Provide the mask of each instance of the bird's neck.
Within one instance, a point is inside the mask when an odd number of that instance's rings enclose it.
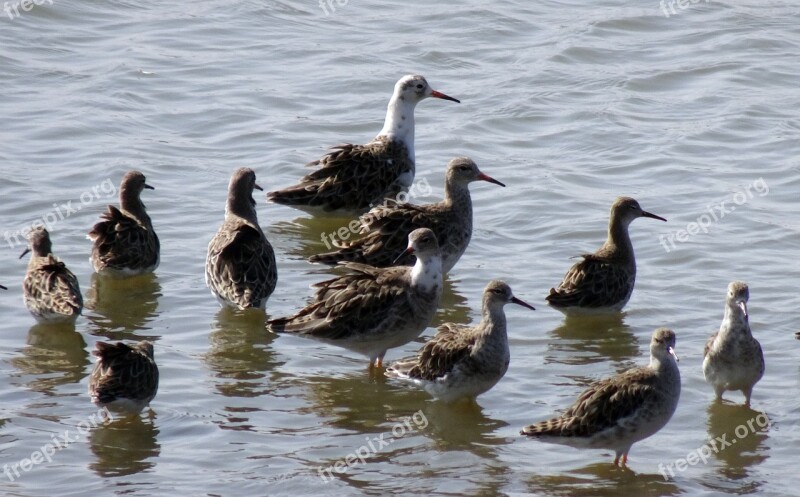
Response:
[[[257,215],[252,203],[250,196],[244,195],[238,195],[236,196],[229,196],[226,205],[226,218],[233,217],[243,218],[258,227]]]
[[[120,190],[120,204],[121,210],[133,216],[141,223],[148,226],[150,223],[150,219],[146,212],[145,206],[141,200],[138,192],[136,191],[125,189]]]
[[[471,197],[468,185],[452,181],[447,181],[445,184],[445,196],[444,203],[448,206],[457,206],[469,209],[468,213],[471,215],[471,205],[472,207]]]
[[[440,294],[442,287],[442,264],[441,257],[438,255],[429,255],[423,256],[417,255],[417,260],[411,272],[411,282],[412,286],[426,293],[433,293]]]
[[[414,134],[415,130],[414,115],[415,103],[407,100],[400,96],[393,95],[388,105],[384,126],[378,136],[386,136],[404,143],[408,150],[409,156],[413,162],[415,157],[414,152]]]
[[[751,332],[748,320],[740,308],[735,304],[731,305],[726,305],[724,316],[720,328],[720,335],[725,336],[733,334],[745,336],[751,336]]]
[[[494,305],[488,302],[484,302],[482,313],[482,322],[485,326],[482,327],[491,333],[495,331],[502,333],[506,328],[506,316],[502,305]]]
[[[633,249],[628,230],[629,225],[613,217],[609,222],[607,238],[603,248],[611,252],[618,258],[628,258],[633,262],[634,254]]]

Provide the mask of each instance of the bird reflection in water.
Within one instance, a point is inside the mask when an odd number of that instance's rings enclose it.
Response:
[[[27,345],[21,350],[21,354],[9,359],[22,375],[31,376],[25,385],[30,389],[48,395],[53,395],[54,389],[61,385],[80,382],[86,374],[86,367],[90,362],[85,342],[81,334],[75,331],[75,326],[72,322],[58,324],[36,324],[29,329],[27,340]]]
[[[160,445],[157,440],[159,431],[156,425],[156,414],[150,409],[149,415],[118,417],[94,429],[89,436],[90,449],[96,458],[88,467],[101,477],[113,477],[137,474],[150,469],[155,466],[157,458],[160,454]]]
[[[633,367],[641,356],[638,339],[631,329],[624,321],[625,313],[616,313],[605,315],[567,316],[559,326],[549,333],[556,341],[549,343],[545,364],[556,363],[571,365],[590,364],[610,360],[626,368]]]
[[[130,339],[130,333],[136,333],[138,339],[157,340],[158,336],[143,334],[148,329],[147,324],[157,316],[158,298],[162,296],[162,290],[157,275],[153,273],[125,278],[116,278],[93,273],[91,279],[91,285],[88,291],[85,306],[94,312],[84,313],[90,322],[90,333],[112,340]]]
[[[726,482],[726,488],[730,491],[729,485],[734,482],[741,486],[735,493],[758,493],[760,486],[764,483],[750,479],[751,468],[758,465],[767,459],[767,441],[770,422],[767,413],[754,410],[747,406],[725,402],[712,402],[708,408],[707,430],[709,439],[715,442],[708,442],[711,447],[717,449],[712,457],[716,458],[720,463],[719,471],[720,477]]]

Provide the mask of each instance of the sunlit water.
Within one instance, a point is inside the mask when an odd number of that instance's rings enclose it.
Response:
[[[316,2],[115,2],[55,0],[0,16],[1,229],[2,278],[0,338],[0,465],[18,464],[60,435],[71,438],[66,447],[13,478],[0,474],[2,494],[20,496],[125,495],[385,495],[389,494],[550,495],[795,495],[800,481],[795,468],[800,454],[797,320],[798,182],[800,82],[800,8],[790,1],[688,2],[665,13],[658,1],[555,2],[329,2],[328,16]],[[417,106],[417,172],[432,185],[424,203],[441,199],[445,162],[455,155],[468,155],[508,188],[482,183],[472,185],[476,228],[471,246],[447,279],[442,311],[434,322],[478,320],[481,291],[489,279],[502,278],[538,311],[507,307],[513,360],[505,378],[474,405],[444,406],[420,392],[368,373],[364,358],[321,343],[265,334],[262,318],[221,311],[202,282],[206,245],[222,220],[228,177],[237,166],[253,167],[266,190],[288,186],[304,173],[302,165],[338,142],[367,142],[380,128],[392,86],[401,74],[424,73],[433,87],[463,100],[461,104],[430,99]],[[648,338],[658,325],[677,331],[683,390],[677,413],[663,431],[632,448],[629,471],[613,468],[609,451],[583,451],[521,439],[518,429],[566,407],[588,382],[646,361]],[[636,290],[622,318],[567,321],[542,300],[578,254],[596,249],[604,239],[609,204],[624,193],[670,222],[639,219],[631,227],[639,268]],[[156,190],[143,194],[162,243],[162,262],[155,275],[121,283],[92,279],[85,234],[109,202],[124,171],[140,168]],[[768,368],[748,410],[737,392],[719,406],[701,373],[703,343],[721,320],[726,284],[735,278],[750,282],[752,329],[763,345]],[[85,394],[95,341],[153,339],[162,380],[151,412],[93,427],[88,420],[98,411]],[[37,326],[22,306],[20,285],[26,267],[14,234],[42,217],[51,222],[54,249],[78,275],[89,305],[73,329]],[[279,257],[279,285],[267,308],[271,317],[296,311],[330,269],[306,264],[305,257],[322,249],[321,234],[345,225],[349,219],[315,219],[288,208],[268,204],[259,192],[259,217]],[[723,434],[729,439],[763,411],[771,423],[666,481],[658,471]],[[388,352],[389,361],[413,352],[418,343]],[[75,211],[61,219],[60,206],[71,201]],[[374,440],[398,435],[387,447]]]

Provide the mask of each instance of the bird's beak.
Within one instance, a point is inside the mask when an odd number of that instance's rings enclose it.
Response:
[[[26,255],[27,253],[31,252],[31,248],[29,247],[25,249],[19,257],[19,259],[20,259]]]
[[[747,305],[745,301],[738,301],[737,304],[740,307],[744,314],[745,318],[746,318],[750,317],[748,316]]]
[[[400,254],[397,257],[392,263],[393,265],[397,263],[400,259],[407,255],[412,254],[415,252],[413,246],[410,246],[406,249]]]
[[[664,218],[646,211],[642,211],[642,216],[659,220],[666,222],[667,220]]]
[[[144,186],[145,190],[146,189],[154,190],[155,188],[154,187],[150,185],[145,183]]]
[[[532,310],[536,310],[533,306],[523,301],[522,300],[512,296],[511,301],[510,299],[511,302],[524,307],[528,308]]]
[[[674,347],[668,347],[668,351],[670,355],[671,355],[675,358],[676,362],[679,362],[679,358],[673,348]]]
[[[505,187],[506,185],[499,181],[481,172],[481,173],[478,174],[478,179],[492,183],[496,184],[500,186]]]
[[[263,188],[257,184],[255,182],[254,184],[254,188],[260,191],[263,191]]]
[[[455,103],[460,103],[460,100],[456,99],[438,91],[434,90],[432,90],[430,96],[437,98],[457,102]]]
[[[8,290],[6,289],[8,288],[2,285],[0,285],[0,289],[4,290]]]

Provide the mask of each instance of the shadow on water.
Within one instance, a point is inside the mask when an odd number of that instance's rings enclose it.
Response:
[[[159,431],[156,425],[156,414],[151,410],[145,410],[144,414],[140,415],[116,418],[112,421],[99,426],[92,431],[89,437],[90,448],[96,459],[89,464],[89,468],[101,477],[116,477],[136,474],[153,468],[160,453],[160,445],[157,440]]]
[[[131,339],[130,333],[137,333],[137,339],[158,340],[158,336],[138,333],[148,329],[146,325],[157,316],[158,299],[162,294],[161,286],[154,273],[126,278],[113,278],[93,273],[91,279],[91,285],[86,294],[86,308],[95,311],[86,315],[90,323],[90,333],[112,340]]]
[[[766,482],[751,479],[751,468],[760,464],[768,458],[766,441],[768,437],[769,419],[766,413],[754,410],[747,406],[726,401],[719,402],[715,401],[710,404],[707,410],[707,430],[709,439],[714,439],[715,443],[708,442],[711,447],[718,450],[712,455],[720,464],[718,469],[719,481],[705,481],[708,486],[722,492],[741,494],[757,493]]]
[[[210,370],[214,372],[216,390],[222,395],[228,397],[255,397],[270,394],[270,372],[283,363],[275,359],[275,355],[269,344],[276,338],[274,334],[267,332],[265,325],[266,314],[262,311],[255,309],[240,311],[223,308],[218,311],[212,324],[212,330],[209,336],[210,347],[204,358]]]
[[[664,479],[660,473],[653,474],[637,473],[626,467],[618,467],[609,462],[594,463],[583,468],[566,471],[556,475],[536,475],[529,478],[527,482],[527,488],[531,494],[586,497],[651,496],[666,496],[679,495],[684,493],[677,485]]]
[[[90,362],[86,348],[86,343],[80,333],[76,332],[74,324],[37,324],[31,327],[28,333],[27,344],[21,351],[20,355],[9,360],[22,374],[35,376],[27,383],[26,387],[49,396],[57,386],[72,383],[79,383],[86,374],[86,367]]]
[[[548,352],[545,358],[545,363],[557,363],[571,365],[589,364],[611,360],[626,367],[634,366],[641,355],[638,339],[624,320],[625,314],[590,316],[567,316],[561,324],[549,333],[556,340],[548,345]]]

